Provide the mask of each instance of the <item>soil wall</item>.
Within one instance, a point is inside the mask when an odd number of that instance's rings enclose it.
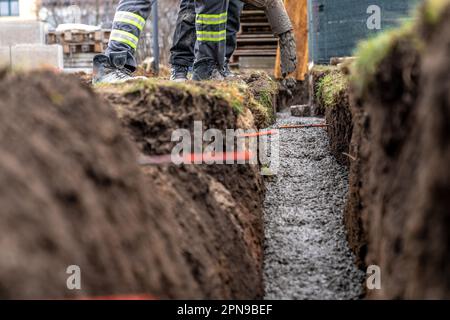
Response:
[[[367,43],[361,47],[355,70],[352,88],[352,109],[354,126],[350,151],[358,159],[350,164],[350,190],[346,212],[346,220],[352,247],[366,265],[374,264],[381,267],[382,290],[368,290],[368,298],[406,298],[411,299],[450,298],[450,165],[450,33],[450,3],[446,1],[427,1],[415,25],[405,27]]]
[[[254,166],[178,166],[170,165],[139,167],[136,159],[140,153],[153,154],[167,151],[166,138],[170,128],[190,125],[191,120],[204,120],[206,124],[222,128],[235,125],[254,127],[254,113],[263,121],[266,109],[255,99],[240,112],[236,112],[233,98],[203,91],[191,94],[175,88],[154,88],[156,95],[146,94],[146,87],[128,94],[107,95],[106,101],[73,77],[44,72],[28,74],[0,74],[0,158],[0,221],[0,299],[76,298],[129,294],[149,294],[157,298],[200,298],[223,299],[229,298],[250,299],[263,297],[261,267],[262,238],[261,205],[264,192],[258,168]],[[68,290],[66,269],[70,264],[81,267],[81,290]],[[127,101],[124,106],[116,101]]]

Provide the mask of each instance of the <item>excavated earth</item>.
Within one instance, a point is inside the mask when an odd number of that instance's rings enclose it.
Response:
[[[357,265],[364,270],[371,265],[379,266],[381,273],[381,290],[366,290],[366,298],[391,299],[448,299],[450,295],[450,222],[449,198],[450,190],[450,116],[450,36],[446,31],[450,29],[450,1],[425,1],[414,22],[368,42],[358,54],[359,58],[351,69],[350,82],[342,81],[346,68],[318,67],[312,76],[314,100],[319,109],[323,107],[328,127],[330,150],[339,162],[349,167],[349,190],[345,207],[344,218],[349,244],[355,255]]]
[[[368,298],[450,299],[450,165],[450,33],[450,1],[427,1],[412,29],[399,35],[392,36],[385,55],[380,58],[374,73],[368,75],[363,73],[365,64],[356,69],[352,92],[353,131],[350,152],[357,159],[351,162],[350,173],[350,190],[346,213],[347,225],[351,234],[360,236],[350,237],[350,242],[366,265],[376,264],[381,268],[382,290],[368,290]],[[441,12],[436,13],[431,4],[446,3]]]
[[[205,287],[212,285],[219,291],[227,290],[225,298],[261,298],[263,293],[262,280],[262,250],[263,240],[262,207],[264,188],[258,166],[248,165],[184,165],[180,167],[167,165],[163,166],[144,167],[143,171],[147,179],[158,182],[159,188],[174,200],[170,205],[175,215],[173,219],[179,222],[184,238],[180,242],[183,252],[192,264],[192,272]],[[236,108],[237,100],[230,103],[229,99],[243,94],[238,90],[227,91],[229,84],[221,89],[219,84],[181,85],[168,82],[156,86],[151,83],[123,88],[118,94],[116,88],[99,88],[98,91],[115,109],[129,139],[135,143],[142,154],[150,156],[169,154],[175,144],[169,140],[174,129],[186,128],[193,134],[193,121],[202,121],[204,131],[210,128],[215,128],[223,131],[228,128],[257,129],[268,125],[272,120],[272,101],[277,86],[268,78],[257,74],[250,74],[244,77],[246,85],[243,99],[248,104]],[[190,213],[185,213],[188,201],[194,203]],[[221,298],[225,296],[219,294],[206,297]],[[231,275],[228,269],[241,270]],[[209,270],[218,265],[215,272]],[[230,265],[221,266],[224,262]],[[254,100],[263,102],[256,104]],[[221,279],[217,280],[217,272]]]
[[[271,123],[271,100],[275,89],[268,79],[258,74],[249,76],[243,89],[236,94],[223,90],[215,92],[216,87],[208,84],[198,90],[194,85],[188,90],[169,85],[139,84],[125,92],[115,88],[97,88],[97,94],[74,78],[49,72],[37,72],[30,74],[8,74],[3,72],[0,77],[0,201],[2,206],[0,229],[0,298],[81,298],[120,294],[149,294],[156,298],[261,298],[263,294],[262,271],[262,244],[263,240],[262,207],[263,188],[258,166],[242,165],[180,165],[169,165],[139,167],[137,161],[139,154],[154,155],[167,153],[170,149],[170,132],[177,128],[192,129],[193,120],[202,120],[205,127],[226,128],[253,128]],[[81,267],[82,289],[70,291],[66,286],[66,270],[71,264]]]
[[[450,36],[446,31],[450,29],[450,1],[426,1],[412,25],[407,25],[368,42],[358,53],[359,58],[350,72],[350,82],[344,79],[345,68],[319,67],[312,73],[314,101],[320,110],[323,106],[328,128],[330,150],[339,162],[349,167],[349,190],[345,207],[344,218],[349,243],[356,257],[356,264],[363,269],[371,265],[379,266],[381,273],[381,290],[366,290],[367,298],[390,299],[448,299],[450,295],[450,237],[450,205],[449,201],[450,187],[450,77]]]

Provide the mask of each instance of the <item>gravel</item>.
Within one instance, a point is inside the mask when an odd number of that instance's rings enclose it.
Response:
[[[276,175],[266,180],[267,193],[265,201],[265,255],[264,268],[266,299],[357,299],[363,292],[362,284],[366,275],[354,265],[354,257],[348,246],[343,221],[343,212],[348,186],[348,175],[346,169],[338,164],[328,150],[328,140],[326,132],[323,128],[280,130],[280,168]],[[291,117],[289,113],[279,113],[276,125],[321,123],[324,119]]]

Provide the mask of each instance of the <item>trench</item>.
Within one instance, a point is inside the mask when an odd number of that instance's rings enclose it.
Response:
[[[329,151],[327,134],[323,128],[310,128],[308,129],[290,129],[280,131],[280,165],[278,173],[265,181],[267,191],[264,206],[265,245],[264,250],[265,299],[358,299],[363,293],[362,284],[365,274],[354,265],[355,258],[348,245],[343,220],[344,205],[348,188],[348,173],[346,168],[338,164]],[[288,112],[278,113],[274,127],[286,124],[308,124],[324,122],[322,118],[308,118],[292,117]]]

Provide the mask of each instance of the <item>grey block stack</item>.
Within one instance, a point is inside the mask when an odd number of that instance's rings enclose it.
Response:
[[[11,63],[10,54],[10,47],[8,46],[0,46],[0,68],[9,67]]]
[[[26,70],[44,67],[63,69],[63,51],[61,45],[45,45],[45,32],[44,23],[37,21],[0,21],[0,67],[10,66],[13,69]]]
[[[290,111],[292,116],[299,117],[307,117],[311,116],[311,109],[309,105],[295,105],[290,107]]]

